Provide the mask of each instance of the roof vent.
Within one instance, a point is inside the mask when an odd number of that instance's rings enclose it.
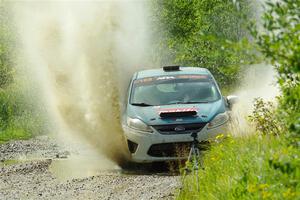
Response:
[[[167,72],[170,71],[179,71],[180,70],[180,66],[178,65],[172,65],[170,66],[163,66],[163,70]]]

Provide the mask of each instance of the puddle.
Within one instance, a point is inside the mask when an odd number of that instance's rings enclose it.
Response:
[[[57,178],[61,180],[65,180],[77,178],[83,178],[97,175],[102,174],[105,172],[118,172],[118,174],[121,170],[120,167],[119,167],[112,162],[108,160],[104,160],[104,159],[98,156],[71,156],[65,159],[56,159],[52,160],[52,162],[49,168],[49,171]]]

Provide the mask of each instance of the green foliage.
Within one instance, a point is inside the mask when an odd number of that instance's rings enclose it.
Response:
[[[251,16],[251,4],[246,0],[239,0],[234,3],[230,0],[204,0],[200,1],[196,0],[186,1],[172,0],[157,1],[154,5],[156,15],[156,20],[155,25],[159,25],[159,31],[158,35],[162,37],[158,49],[157,54],[162,64],[177,63],[186,66],[195,66],[208,68],[215,76],[219,83],[223,86],[233,85],[239,78],[238,74],[242,65],[245,65],[254,62],[254,46],[248,41],[249,35],[246,27]]]
[[[279,113],[277,113],[276,106],[275,108],[274,103],[270,102],[266,102],[261,98],[256,98],[254,104],[254,108],[253,112],[251,116],[249,116],[250,121],[252,122],[258,132],[263,134],[278,135],[286,128],[280,119]]]
[[[269,1],[267,4],[267,9],[263,17],[263,30],[259,33],[255,30],[253,30],[253,35],[257,38],[259,46],[266,57],[270,59],[272,63],[276,66],[279,73],[279,83],[283,94],[280,100],[280,110],[282,118],[288,126],[290,131],[294,136],[299,137],[300,133],[300,38],[300,0],[283,0],[276,3]]]
[[[204,157],[205,170],[199,170],[199,177],[200,189],[198,192],[195,177],[191,175],[186,177],[183,188],[180,192],[178,199],[223,199],[225,200],[236,199],[296,199],[300,194],[300,152],[293,146],[288,146],[284,137],[280,136],[279,140],[275,137],[269,135],[258,137],[255,135],[249,137],[239,138],[228,138],[218,144],[212,146],[211,150]]]

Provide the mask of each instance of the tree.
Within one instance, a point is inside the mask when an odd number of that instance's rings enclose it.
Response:
[[[159,0],[154,4],[156,19],[155,25],[159,25],[159,34],[161,37],[158,55],[162,64],[176,63],[187,66],[195,66],[208,68],[215,76],[219,83],[224,86],[234,85],[239,78],[238,74],[242,65],[248,64],[254,62],[254,58],[253,53],[254,49],[248,39],[249,35],[247,28],[248,21],[251,16],[251,4],[246,0],[230,1],[232,0],[191,0],[187,1],[181,0]]]
[[[13,76],[13,68],[15,64],[11,56],[13,53],[14,36],[12,33],[12,26],[9,22],[9,15],[7,10],[5,7],[5,3],[0,2],[0,88],[3,88],[7,86],[12,82]]]

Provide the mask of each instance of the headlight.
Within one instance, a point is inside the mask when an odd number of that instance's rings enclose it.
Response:
[[[131,118],[127,117],[127,124],[130,128],[135,129],[139,131],[149,132],[153,132],[151,128],[146,124],[140,120],[135,118]]]
[[[208,126],[209,130],[210,128],[214,128],[224,124],[229,120],[229,117],[227,113],[226,112],[219,114],[208,124]]]

